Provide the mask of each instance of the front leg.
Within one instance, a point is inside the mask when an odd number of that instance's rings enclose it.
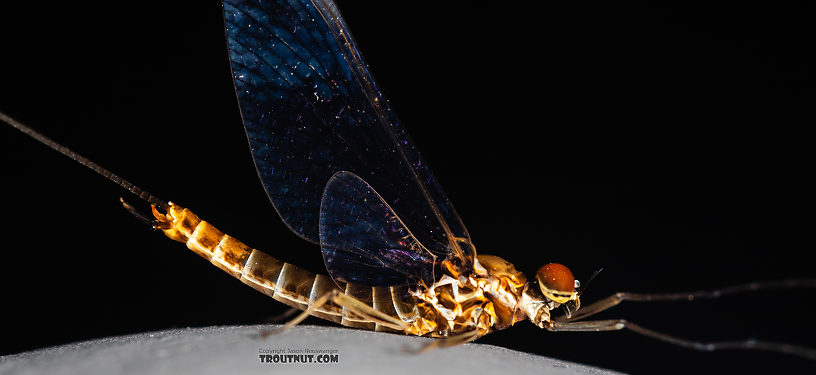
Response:
[[[802,287],[807,288],[816,288],[816,279],[789,279],[784,280],[765,282],[755,282],[718,289],[687,292],[667,293],[653,293],[649,294],[639,293],[619,292],[589,305],[583,307],[576,312],[568,316],[560,316],[553,319],[557,322],[570,322],[579,320],[586,317],[594,315],[617,305],[624,300],[638,302],[673,301],[693,301],[697,299],[713,299],[721,297],[725,295],[755,291],[775,289],[781,289]]]
[[[672,344],[691,349],[708,352],[718,350],[734,349],[741,350],[761,350],[799,356],[812,360],[816,360],[816,350],[810,348],[783,343],[759,341],[753,340],[712,342],[701,342],[684,339],[654,331],[643,327],[623,319],[573,322],[550,322],[543,327],[548,330],[555,332],[591,332],[616,331],[625,329]]]

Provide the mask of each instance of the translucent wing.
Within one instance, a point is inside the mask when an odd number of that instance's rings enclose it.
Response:
[[[433,269],[436,257],[419,243],[388,204],[362,179],[350,172],[339,172],[330,179],[323,194],[320,216],[321,247],[328,272],[336,280],[343,282],[352,282],[376,286],[388,286],[420,281],[430,284],[434,281]]]
[[[464,269],[471,265],[474,254],[469,235],[454,209],[376,86],[334,4],[330,1],[289,1],[227,0],[224,6],[231,63],[242,115],[256,166],[268,196],[287,225],[305,239],[319,244],[319,218],[321,197],[328,181],[338,171],[348,171],[361,177],[378,192],[424,247],[443,258],[457,260]]]

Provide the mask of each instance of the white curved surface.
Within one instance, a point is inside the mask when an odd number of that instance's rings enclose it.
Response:
[[[258,332],[270,326],[229,326],[188,329],[180,329],[100,339],[70,344],[0,357],[0,374],[174,374],[193,373],[197,375],[217,374],[324,373],[375,374],[393,375],[400,374],[449,374],[458,373],[481,374],[613,374],[613,372],[588,366],[481,344],[471,344],[414,355],[406,352],[405,348],[417,348],[427,343],[429,339],[333,327],[299,326],[284,334],[258,339]],[[262,363],[259,357],[261,349],[277,349],[285,351],[337,349],[338,363]]]

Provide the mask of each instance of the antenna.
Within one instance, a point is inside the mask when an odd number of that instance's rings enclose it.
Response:
[[[10,117],[4,113],[0,111],[0,121],[4,122],[8,124],[52,149],[59,152],[122,187],[139,198],[164,210],[169,209],[169,204],[163,201],[139,187],[135,185],[77,153],[34,130],[28,126]]]

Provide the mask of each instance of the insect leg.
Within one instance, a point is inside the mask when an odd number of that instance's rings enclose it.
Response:
[[[569,315],[564,315],[553,318],[554,321],[559,322],[566,322],[578,320],[583,318],[589,316],[599,313],[617,305],[624,300],[626,293],[621,293],[619,292],[586,306],[582,306],[578,311]]]
[[[282,333],[298,324],[321,307],[330,302],[345,308],[357,315],[372,322],[400,331],[404,331],[408,327],[407,323],[392,317],[379,311],[356,299],[345,294],[338,290],[333,290],[317,298],[309,307],[281,327],[276,329],[267,330],[261,333],[262,338],[270,335]]]
[[[395,330],[403,331],[410,326],[403,321],[395,318],[375,309],[368,305],[354,298],[343,293],[340,293],[331,299],[336,304],[347,309],[357,315],[376,323]]]
[[[265,330],[261,332],[260,337],[264,338],[271,335],[282,333],[295,326],[304,320],[310,315],[317,311],[317,309],[323,306],[328,302],[334,299],[340,292],[337,290],[332,290],[332,291],[321,296],[312,304],[291,320],[286,323],[280,328]]]
[[[301,311],[298,309],[293,307],[280,314],[273,316],[268,317],[263,320],[267,323],[276,323],[280,322],[285,321],[294,315],[299,313]]]
[[[749,340],[739,341],[701,342],[693,341],[665,334],[648,329],[623,319],[571,322],[563,322],[553,321],[543,327],[554,332],[564,331],[579,332],[590,332],[613,331],[627,329],[642,335],[654,338],[675,345],[701,351],[710,351],[730,349],[747,350],[762,350],[803,357],[812,360],[816,360],[816,350],[810,348],[783,343]]]
[[[480,337],[478,328],[468,331],[435,340],[411,352],[415,354],[420,354],[434,349],[454,346],[464,344],[475,340]]]
[[[755,282],[717,289],[687,292],[646,294],[638,293],[619,292],[594,303],[580,308],[578,311],[568,316],[560,316],[553,319],[557,322],[569,322],[578,320],[599,313],[617,305],[624,300],[640,302],[665,301],[692,301],[696,299],[712,299],[731,294],[772,289],[795,288],[799,287],[816,288],[816,279],[788,279],[783,280],[764,282]]]

